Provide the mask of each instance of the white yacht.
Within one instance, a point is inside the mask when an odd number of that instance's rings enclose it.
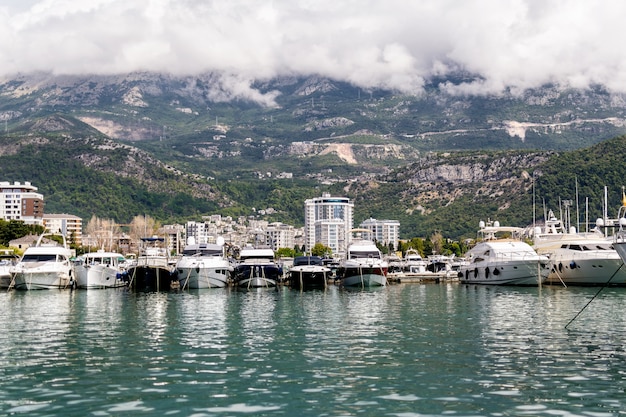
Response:
[[[384,260],[380,251],[373,241],[356,237],[349,245],[345,257],[342,261],[336,275],[344,286],[359,286],[363,287],[386,286],[387,282],[388,264]],[[370,231],[366,229],[353,229],[353,232],[360,232],[369,233]]]
[[[233,269],[225,253],[224,239],[219,237],[216,244],[202,243],[196,243],[192,236],[184,247],[182,256],[177,262],[176,267],[180,288],[185,289],[221,288],[227,286]]]
[[[403,261],[403,271],[413,273],[425,273],[428,263],[419,253],[416,249],[408,249],[405,254]]]
[[[233,275],[233,279],[234,285],[240,288],[251,288],[276,287],[282,277],[282,268],[274,261],[275,253],[271,248],[267,248],[247,246],[241,249],[238,262],[234,268]]]
[[[616,230],[612,238],[613,242],[614,248],[618,254],[622,262],[622,269],[626,268],[626,196],[623,190],[622,195],[622,205],[618,211],[617,219],[615,221]]]
[[[537,253],[547,256],[550,260],[550,268],[547,283],[562,285],[626,285],[626,268],[622,267],[622,261],[617,250],[617,245],[597,230],[587,233],[579,233],[572,227],[566,229],[561,220],[557,219],[553,212],[549,211],[544,227],[535,228],[533,239],[533,246]]]
[[[38,239],[35,245],[27,248],[19,262],[10,269],[12,280],[11,286],[19,290],[27,290],[65,288],[72,284],[72,265],[70,260],[72,253],[68,246],[64,235],[60,235],[48,233],[43,233]],[[61,236],[62,240],[61,244],[47,239],[54,235]]]
[[[7,289],[11,287],[12,277],[11,272],[11,268],[14,267],[19,260],[19,256],[11,251],[4,251],[0,256],[0,289]]]
[[[124,287],[128,284],[127,262],[123,254],[115,252],[108,252],[100,249],[99,251],[87,253],[79,257],[78,261],[74,262],[74,272],[77,288],[87,289],[110,288]]]
[[[548,257],[537,254],[531,246],[521,240],[523,229],[514,227],[502,227],[497,221],[487,226],[484,222],[480,222],[480,226],[478,243],[466,253],[467,263],[460,266],[458,274],[460,283],[477,284],[506,285],[538,285],[544,282],[547,277],[548,265]]]

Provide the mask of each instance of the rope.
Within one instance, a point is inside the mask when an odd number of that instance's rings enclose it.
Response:
[[[11,281],[7,290],[7,292],[12,289],[15,285],[15,279],[17,275],[17,272],[16,272],[11,275]]]
[[[567,288],[567,286],[562,278],[560,273],[559,272],[557,267],[555,265],[554,268],[553,268],[556,275],[564,287]]]
[[[211,288],[210,279],[210,269],[208,268],[203,268],[205,267],[201,268],[201,272],[202,270],[206,271],[205,277],[207,282],[207,287],[210,288]],[[203,265],[204,267],[204,264]]]
[[[364,282],[362,266],[360,264],[359,266],[359,270],[360,276],[362,287],[363,289],[364,287]]]
[[[185,283],[183,287],[183,290],[185,290],[185,286],[186,288],[189,284],[189,279],[191,272],[191,267],[190,269],[189,267],[188,272]]]
[[[129,288],[132,288],[133,284],[136,274],[137,269],[137,265],[135,265],[135,267],[133,269],[133,273],[129,282]]]
[[[622,267],[625,264],[622,262],[618,268],[609,279],[597,292],[581,310],[569,321],[565,327],[566,329],[587,307],[600,293],[609,283],[617,273]]]

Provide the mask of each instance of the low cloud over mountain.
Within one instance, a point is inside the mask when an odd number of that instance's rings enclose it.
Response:
[[[278,0],[263,2],[252,0],[215,1],[197,0],[92,0],[88,2],[65,0],[6,0],[0,7],[0,73],[5,76],[33,72],[50,72],[54,74],[119,74],[137,71],[167,72],[177,75],[208,73],[218,74],[219,98],[226,100],[244,98],[270,105],[274,103],[274,93],[260,94],[253,86],[254,82],[289,75],[301,76],[318,75],[367,89],[378,88],[419,95],[427,82],[459,73],[469,74],[463,80],[442,83],[439,87],[449,93],[465,95],[499,94],[506,91],[515,93],[548,84],[582,88],[599,84],[614,92],[626,93],[626,53],[622,47],[621,21],[626,12],[626,3],[620,1],[470,0],[466,1],[438,0],[424,1],[388,0],[334,1]]]

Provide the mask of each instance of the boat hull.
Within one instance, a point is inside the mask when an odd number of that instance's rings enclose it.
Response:
[[[58,289],[63,289],[68,287],[71,285],[70,272],[69,270],[63,271],[33,271],[16,272],[13,279],[14,288],[18,290],[35,290]]]
[[[127,272],[126,271],[115,268],[108,267],[104,265],[78,265],[74,267],[77,288],[86,289],[95,289],[114,288],[125,287],[128,282]]]
[[[177,269],[179,282],[182,289],[197,289],[220,288],[225,288],[228,284],[230,275],[227,268],[211,268],[189,267],[178,267]]]
[[[167,291],[172,288],[173,284],[178,282],[176,275],[170,268],[162,266],[152,266],[142,265],[129,268],[128,273],[129,284],[130,288],[139,291],[145,291],[149,292],[154,291]]]
[[[618,255],[614,259],[588,258],[555,259],[551,264],[550,272],[546,281],[548,284],[563,285],[601,285],[626,286],[626,268],[622,266],[623,262]]]
[[[331,274],[331,270],[325,267],[307,266],[300,267],[293,267],[290,271],[290,285],[294,288],[300,289],[307,288],[326,288]]]
[[[1,275],[0,276],[0,289],[7,289],[11,287],[11,284],[13,280],[11,275],[9,274],[3,274]]]
[[[253,265],[241,264],[234,269],[234,285],[240,288],[252,288],[275,287],[280,280],[280,268],[274,264],[257,264]]]
[[[535,286],[545,282],[547,277],[547,264],[543,264],[536,261],[511,261],[509,262],[501,262],[496,265],[473,265],[463,268],[459,271],[459,281],[462,283],[473,284],[496,285],[508,285]]]
[[[362,266],[358,267],[345,267],[340,269],[339,274],[342,285],[347,286],[359,286],[363,287],[386,286],[387,282],[387,272],[385,268],[376,266],[373,267]]]

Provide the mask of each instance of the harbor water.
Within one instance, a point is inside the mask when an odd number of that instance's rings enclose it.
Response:
[[[493,287],[444,283],[440,284],[399,284],[372,290],[347,290],[339,287],[303,292],[285,288],[244,291],[229,289],[151,293],[134,293],[123,290],[55,291],[12,291],[0,294],[0,415],[49,416],[332,416],[623,416],[626,409],[626,288],[606,288],[584,309],[599,288],[527,287]]]

